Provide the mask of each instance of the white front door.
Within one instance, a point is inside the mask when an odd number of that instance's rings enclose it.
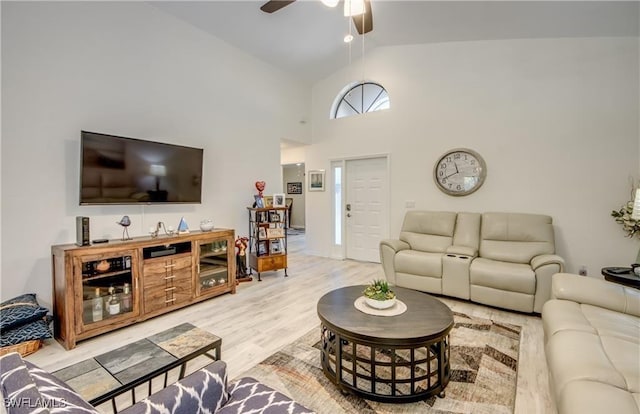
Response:
[[[379,251],[379,244],[381,240],[388,237],[388,200],[387,157],[352,160],[346,160],[346,186],[345,203],[346,245],[346,257],[352,259],[363,261],[380,262]]]

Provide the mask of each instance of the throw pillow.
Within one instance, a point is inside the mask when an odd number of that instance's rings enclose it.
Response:
[[[51,320],[51,316],[46,316],[43,318],[15,328],[4,331],[0,336],[0,347],[15,345],[19,343],[31,340],[51,338],[52,336],[49,327]]]
[[[45,402],[46,406],[51,414],[62,413],[81,413],[98,414],[97,410],[66,384],[50,373],[43,370],[27,361],[24,362],[28,369],[30,374]]]
[[[48,313],[48,309],[47,309],[38,305],[35,294],[30,293],[28,294],[24,294],[4,302],[0,304],[0,332],[40,319]]]
[[[281,393],[261,383],[255,379],[250,377],[245,377],[230,385],[229,390],[230,394],[230,398],[226,405],[215,414],[239,414],[249,412],[272,413],[305,414],[314,414],[314,411],[310,410]]]
[[[30,406],[42,401],[42,397],[28,371],[26,366],[18,353],[10,353],[0,357],[0,385],[4,399],[3,403],[5,406],[8,414],[24,414],[29,413],[33,410]]]
[[[161,414],[179,412],[193,414],[216,413],[228,401],[226,363],[222,361],[216,361],[142,400],[130,407],[120,412],[120,414]]]

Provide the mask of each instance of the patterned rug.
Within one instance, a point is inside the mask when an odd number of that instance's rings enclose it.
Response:
[[[391,404],[375,402],[351,395],[344,395],[324,376],[320,363],[320,327],[316,328],[241,375],[253,377],[287,395],[320,414],[359,413],[387,413],[391,414],[414,413],[460,413],[489,414],[512,413],[515,401],[518,357],[521,327],[485,319],[475,318],[454,312],[454,327],[450,333],[451,353],[451,378],[446,390],[445,398],[432,397],[424,401],[406,404]]]

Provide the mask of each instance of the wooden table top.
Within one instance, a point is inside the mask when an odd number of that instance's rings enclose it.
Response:
[[[317,307],[318,315],[323,323],[330,329],[355,339],[369,341],[376,344],[401,345],[408,345],[427,342],[433,339],[442,337],[448,333],[453,326],[453,313],[446,305],[437,299],[425,293],[398,287],[392,287],[398,299],[407,305],[407,311],[397,316],[377,316],[366,314],[356,309],[354,305],[355,300],[363,295],[366,285],[346,287],[331,291],[320,298]]]

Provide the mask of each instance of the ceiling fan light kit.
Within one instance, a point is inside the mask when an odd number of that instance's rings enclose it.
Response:
[[[357,16],[366,13],[365,7],[364,0],[344,0],[344,16],[347,17]]]
[[[370,32],[373,28],[373,21],[371,7],[371,0],[344,0],[344,16],[351,17],[354,24],[359,34],[362,35]],[[296,0],[269,0],[260,7],[261,10],[266,13],[273,13],[294,2]],[[334,7],[338,4],[339,0],[321,0],[323,4],[327,5],[329,7]]]
[[[339,0],[321,0],[324,5],[331,8],[336,7],[339,2]]]

